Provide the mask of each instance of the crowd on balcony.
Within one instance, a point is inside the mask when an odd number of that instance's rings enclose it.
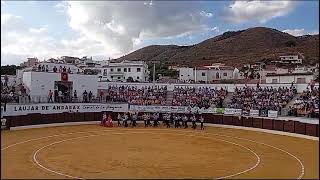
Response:
[[[19,97],[22,96],[27,96],[26,88],[21,84],[17,85],[15,81],[13,83],[9,84],[8,82],[8,78],[9,77],[5,76],[4,81],[1,81],[1,102],[9,103],[11,102],[15,103],[19,103]]]
[[[228,93],[226,89],[220,88],[216,88],[202,87],[198,88],[192,87],[175,87],[173,92],[173,96],[172,105],[175,106],[187,106],[203,108],[202,107],[208,108],[211,107],[222,107],[222,104],[224,100]]]
[[[59,68],[55,66],[54,67],[50,69],[48,65],[43,65],[39,64],[36,68],[35,66],[33,70],[40,72],[60,72],[58,73],[65,72],[70,74],[74,73],[73,72],[70,67],[66,68],[65,66],[60,65]],[[81,73],[79,71],[79,69],[77,73]]]
[[[313,87],[312,88],[308,88],[302,92],[300,96],[295,100],[293,106],[290,106],[289,109],[288,115],[299,116],[305,116],[314,118],[315,117],[319,117],[319,88]]]
[[[106,97],[107,97],[106,101],[117,102],[128,102],[129,104],[140,105],[164,105],[166,100],[167,92],[167,88],[165,87],[153,86],[139,88],[135,86],[109,86]]]
[[[297,92],[296,88],[292,86],[288,88],[289,87],[280,87],[276,88],[270,87],[259,87],[261,86],[253,87],[246,87],[248,86],[240,88],[236,87],[233,95],[231,99],[231,103],[227,106],[230,108],[242,109],[243,111],[248,112],[252,109],[253,110],[259,110],[265,113],[270,110],[278,111],[280,113],[283,108],[293,99]]]

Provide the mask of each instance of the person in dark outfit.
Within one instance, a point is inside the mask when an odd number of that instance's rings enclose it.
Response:
[[[124,126],[127,127],[128,127],[128,121],[127,123],[128,119],[128,115],[126,114],[125,113],[123,118],[124,120]]]
[[[185,115],[183,116],[184,128],[188,128],[188,122],[187,124],[188,120],[188,117]]]
[[[118,125],[119,126],[121,126],[120,120],[121,122],[122,118],[122,117],[120,113],[119,112],[117,117]]]
[[[196,129],[196,118],[194,114],[191,118],[192,122],[192,128],[195,129]]]
[[[167,114],[165,118],[167,119],[165,119],[166,123],[166,127],[169,128],[170,128],[170,124],[171,114]]]
[[[143,116],[144,123],[145,125],[145,129],[148,125],[148,118],[146,112]]]
[[[131,118],[132,120],[132,126],[135,127],[136,127],[137,115],[137,113],[133,113]]]
[[[204,120],[204,119],[201,114],[199,121],[200,119],[201,126],[201,130],[204,130],[204,124],[203,126]]]

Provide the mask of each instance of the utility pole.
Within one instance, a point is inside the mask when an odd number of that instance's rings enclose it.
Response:
[[[156,75],[155,72],[155,68],[156,62],[158,64],[161,62],[159,61],[151,61],[149,62],[153,63],[153,84],[155,84],[155,79]]]
[[[261,66],[261,62],[259,65],[259,84],[261,84],[261,73],[262,69]]]
[[[155,63],[153,63],[153,84],[155,84]]]

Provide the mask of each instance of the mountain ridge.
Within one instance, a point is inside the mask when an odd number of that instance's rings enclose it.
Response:
[[[228,65],[239,66],[250,63],[254,63],[266,59],[274,60],[278,58],[279,55],[285,53],[302,54],[304,55],[306,64],[313,64],[319,61],[319,35],[306,35],[296,37],[284,32],[278,31],[280,30],[264,27],[254,27],[243,30],[223,32],[223,34],[210,38],[196,44],[188,46],[168,45],[152,45],[144,47],[117,59],[115,61],[128,60],[159,61],[165,64],[170,65],[206,65],[218,62],[222,62]]]

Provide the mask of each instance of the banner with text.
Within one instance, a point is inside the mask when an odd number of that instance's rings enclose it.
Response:
[[[259,115],[259,110],[250,110],[250,116],[253,117],[258,117]]]
[[[278,111],[273,111],[269,110],[268,113],[268,117],[277,118],[278,116]]]
[[[3,115],[5,116],[24,115],[33,113],[50,114],[68,112],[100,112],[104,111],[123,112],[127,112],[128,110],[128,104],[108,104],[92,103],[88,104],[82,103],[74,103],[56,104],[46,103],[44,104],[33,104],[19,105],[7,104],[6,107],[6,111],[3,111]]]

